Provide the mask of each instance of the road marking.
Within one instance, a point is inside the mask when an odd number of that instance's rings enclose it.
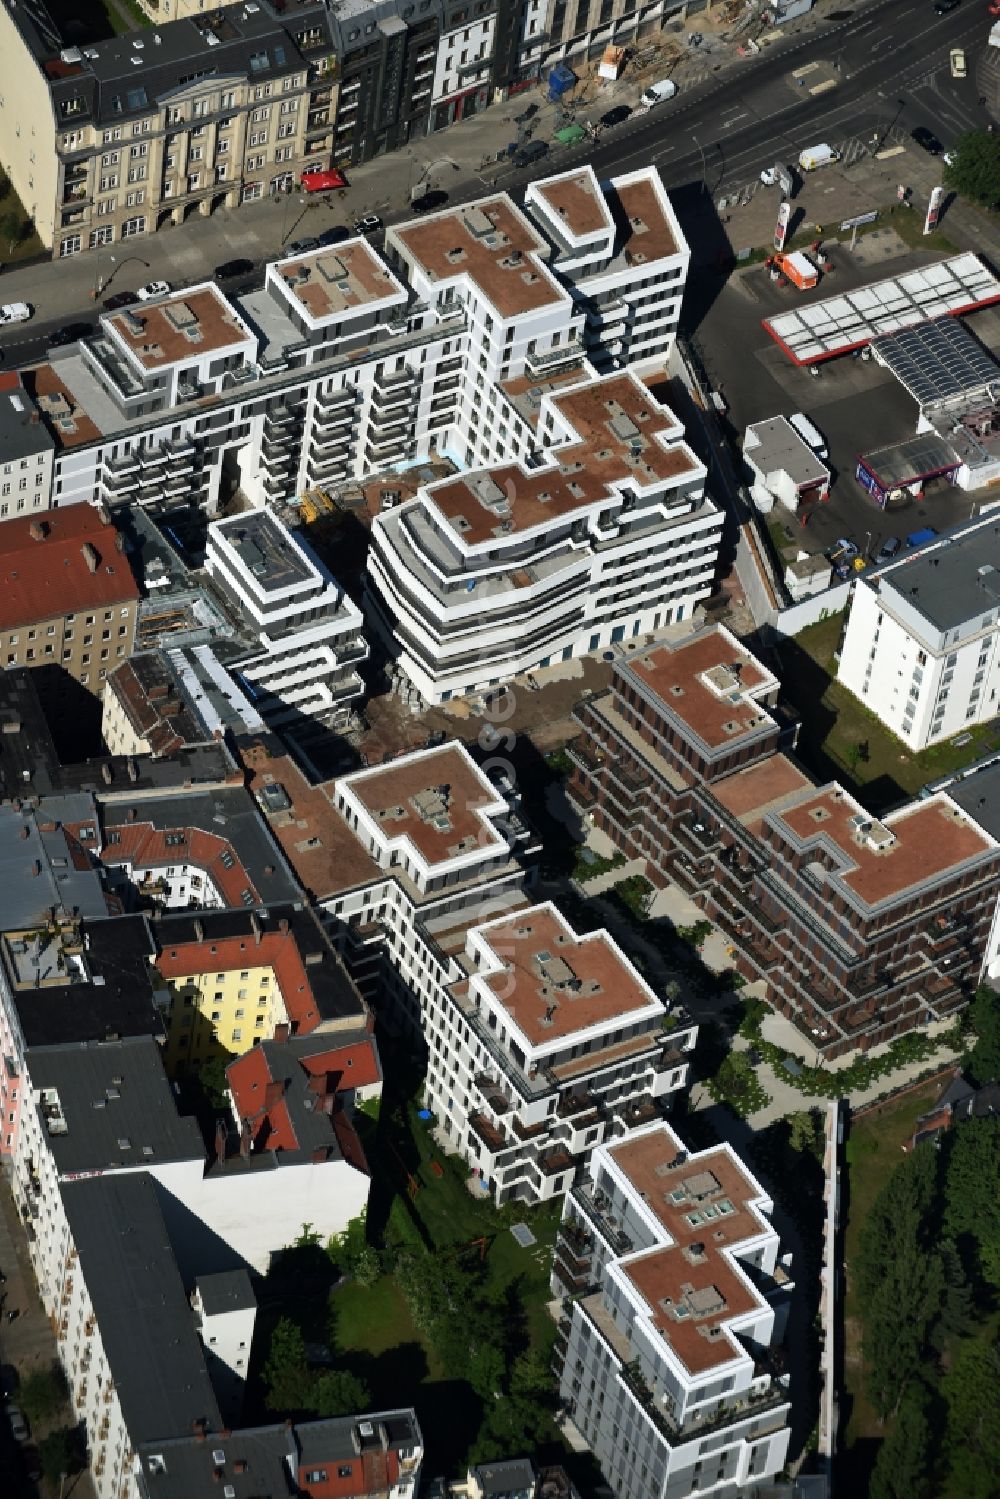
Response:
[[[906,148],[902,144],[876,153],[874,159],[880,161],[890,159],[899,155],[905,152]]]
[[[812,96],[816,96],[836,87],[836,80],[830,79],[810,88],[807,92]]]
[[[817,70],[820,65],[818,61],[814,61],[793,71],[791,76],[796,79],[801,78]]]

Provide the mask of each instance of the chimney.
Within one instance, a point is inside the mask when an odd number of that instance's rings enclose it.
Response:
[[[133,807],[128,808],[127,818],[128,822],[133,823],[137,821],[137,809]]]
[[[275,873],[275,869],[273,865],[269,864],[264,867],[264,872],[266,876],[271,876]]]
[[[95,547],[89,542],[85,542],[81,548],[81,553],[86,563],[88,570],[93,574],[97,572],[100,562],[100,557]]]
[[[249,1159],[251,1152],[251,1134],[250,1125],[248,1120],[243,1120],[240,1135],[240,1154],[242,1158]]]
[[[102,763],[101,770],[102,778],[106,784],[111,784],[113,777],[113,771],[111,763],[106,761]]]
[[[223,1427],[219,1432],[219,1436],[223,1439],[227,1439],[231,1437],[232,1433],[231,1429],[227,1427]]]
[[[97,515],[102,525],[106,526],[111,524],[110,512],[105,504],[102,504],[97,507]]]
[[[325,1162],[327,1158],[327,1147],[319,1146],[313,1149],[311,1156],[311,1162],[318,1164]]]
[[[287,935],[289,928],[289,923],[287,918],[281,918],[278,923],[279,932],[283,935]]]
[[[41,519],[35,519],[30,522],[29,531],[31,538],[37,541],[41,541],[45,539],[48,533],[48,523]]]
[[[284,1092],[284,1083],[278,1080],[272,1080],[267,1083],[264,1096],[264,1108],[269,1111],[272,1108],[282,1099]]]
[[[127,769],[130,780],[134,782],[138,781],[138,770],[134,757],[129,757],[127,761]]]
[[[248,1462],[244,1459],[238,1459],[234,1461],[233,1466],[234,1472],[238,1474],[245,1474],[248,1470]]]
[[[125,540],[123,532],[116,532],[115,544],[117,552],[124,552],[125,546]]]
[[[206,1439],[205,1423],[203,1419],[197,1418],[193,1422],[193,1430],[197,1441],[202,1442]]]
[[[217,1160],[221,1163],[224,1163],[226,1156],[227,1133],[224,1122],[220,1119],[217,1123],[215,1135],[215,1151]]]
[[[260,921],[256,911],[251,911],[250,915],[251,925],[254,935],[255,946],[259,946],[261,941],[262,933]]]
[[[275,1025],[273,1035],[273,1042],[277,1044],[286,1044],[289,1038],[289,1027],[288,1023],[279,1023]]]

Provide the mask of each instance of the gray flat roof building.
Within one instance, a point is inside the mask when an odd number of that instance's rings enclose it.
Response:
[[[45,925],[53,910],[88,919],[101,919],[109,913],[100,871],[90,860],[98,845],[97,808],[91,793],[42,798],[37,807],[7,803],[0,806],[0,930],[14,930]]]
[[[79,1256],[79,1268],[91,1298],[111,1374],[132,1444],[191,1433],[196,1422],[206,1422],[210,1430],[219,1430],[223,1423],[151,1176],[144,1172],[111,1174],[61,1184],[61,1191],[70,1232]]]
[[[160,1045],[152,1038],[142,1037],[97,1044],[44,1048],[29,1052],[28,1065],[33,1088],[42,1092],[39,1108],[53,1159],[60,1175],[120,1168],[149,1168],[167,1161],[205,1160],[205,1147],[196,1119],[179,1115],[173,1091],[164,1070]]]
[[[880,576],[881,590],[895,592],[937,632],[958,631],[969,633],[980,629],[986,616],[992,615],[995,623],[1000,607],[1000,520],[999,516],[994,522],[980,522],[898,561],[882,571]]]
[[[3,376],[0,386],[0,466],[43,453],[54,453],[55,441],[41,420],[32,400],[25,390],[17,374]]]

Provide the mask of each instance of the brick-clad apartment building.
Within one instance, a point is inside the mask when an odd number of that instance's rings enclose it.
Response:
[[[676,881],[732,937],[741,972],[767,981],[767,997],[827,1059],[872,1046],[955,1011],[977,983],[997,900],[1000,844],[945,791],[910,803],[877,821],[837,782],[819,786],[779,746],[781,726],[767,706],[775,704],[779,682],[723,628],[713,628],[623,659],[616,667],[610,691],[576,709],[583,734],[571,744],[571,797],[631,857],[644,857],[654,882]]]

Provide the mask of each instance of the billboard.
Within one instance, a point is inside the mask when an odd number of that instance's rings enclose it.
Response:
[[[784,248],[792,211],[791,202],[787,199],[783,199],[779,208],[773,243],[775,251],[781,252]]]

